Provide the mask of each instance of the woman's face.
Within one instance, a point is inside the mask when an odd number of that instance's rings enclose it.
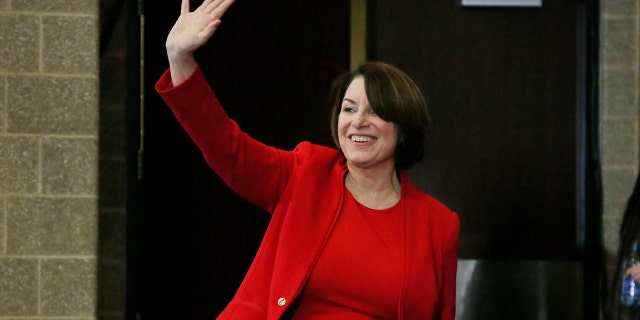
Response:
[[[345,93],[338,118],[337,130],[340,147],[349,164],[359,167],[366,168],[382,165],[395,165],[394,155],[397,143],[398,131],[397,127],[394,123],[386,121],[377,116],[369,104],[365,89],[363,76],[358,76],[351,83]]]

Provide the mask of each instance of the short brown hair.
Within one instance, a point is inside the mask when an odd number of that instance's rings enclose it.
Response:
[[[395,152],[395,166],[400,169],[408,169],[421,160],[424,154],[426,136],[431,120],[425,99],[421,91],[412,79],[402,71],[396,67],[384,62],[366,62],[350,72],[345,73],[337,77],[332,84],[329,99],[332,108],[331,121],[331,132],[335,144],[339,148],[337,127],[338,117],[341,111],[341,104],[347,89],[353,80],[359,76],[363,76],[365,83],[365,91],[371,107],[379,117],[386,121],[393,122],[398,126],[399,132],[397,146]]]

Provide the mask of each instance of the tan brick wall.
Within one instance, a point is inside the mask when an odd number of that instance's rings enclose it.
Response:
[[[640,137],[638,115],[640,110],[639,99],[639,42],[640,0],[602,0],[601,5],[601,106],[600,117],[602,174],[604,203],[603,221],[604,225],[604,241],[608,272],[611,276],[615,270],[619,240],[620,225],[628,199],[633,189],[638,170]]]
[[[96,309],[98,201],[98,7],[97,1],[63,0],[0,0],[0,319],[38,319],[55,317],[62,319],[95,319]]]

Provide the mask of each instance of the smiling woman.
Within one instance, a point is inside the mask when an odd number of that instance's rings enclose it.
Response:
[[[363,64],[351,72],[343,74],[334,80],[330,95],[330,102],[332,106],[332,112],[331,129],[334,142],[337,146],[341,146],[338,125],[339,119],[343,113],[343,108],[351,103],[356,104],[353,98],[346,94],[351,88],[351,94],[358,94],[369,103],[365,106],[372,109],[375,115],[385,121],[394,123],[397,127],[397,148],[395,148],[395,167],[402,169],[408,169],[421,160],[424,153],[424,143],[431,121],[425,98],[414,81],[398,68],[389,64],[381,62],[369,62]],[[357,83],[359,91],[351,87],[352,83]]]
[[[154,86],[176,118],[203,154],[210,168],[238,195],[271,215],[270,222],[251,267],[235,295],[217,319],[454,319],[459,221],[457,215],[439,201],[415,187],[408,179],[405,171],[422,158],[429,119],[424,98],[413,81],[396,67],[380,62],[365,63],[356,69],[337,78],[331,94],[334,108],[331,126],[337,149],[302,141],[292,151],[273,147],[260,142],[241,130],[239,124],[231,119],[209,84],[193,53],[216,33],[222,17],[233,0],[205,0],[195,11],[190,10],[188,0],[184,0],[180,16],[167,38],[166,45],[169,67]]]
[[[348,170],[345,182],[348,189],[358,201],[369,208],[386,209],[396,204],[400,199],[400,185],[395,170],[395,163],[394,154],[398,141],[398,127],[393,123],[379,117],[369,103],[365,89],[365,79],[361,76],[357,76],[350,84],[342,100],[337,122],[338,140],[338,146],[347,161]],[[355,181],[365,182],[367,176],[372,178],[375,183],[364,188]]]

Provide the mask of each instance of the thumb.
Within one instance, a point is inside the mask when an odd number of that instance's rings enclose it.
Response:
[[[189,11],[190,5],[189,0],[182,0],[181,7],[181,14],[185,14],[190,12]]]

